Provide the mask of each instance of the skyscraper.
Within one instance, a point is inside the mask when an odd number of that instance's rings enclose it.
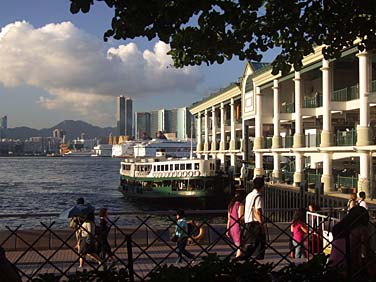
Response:
[[[164,133],[170,133],[175,134],[177,139],[184,139],[191,138],[191,124],[192,116],[187,107],[177,108],[169,110],[165,109],[161,109],[156,111],[150,111],[150,127],[151,137],[155,139],[156,132],[161,131]]]
[[[155,138],[156,137],[156,133],[160,130],[158,124],[158,110],[155,110],[150,112],[150,136],[151,138]]]
[[[127,98],[126,99],[123,95],[117,97],[117,133],[118,136],[122,136],[126,135],[130,137],[133,136],[133,132],[132,128],[133,122],[133,116],[132,101],[129,97]]]
[[[7,116],[4,116],[0,118],[0,139],[5,138],[6,138],[7,124]]]
[[[192,116],[187,107],[177,108],[177,114],[176,112],[177,118],[177,122],[176,126],[177,136],[178,139],[183,139],[192,138],[194,137],[190,135],[193,133],[191,128],[192,124]]]
[[[146,137],[154,137],[151,133],[150,113],[148,112],[135,112],[134,126],[135,130],[135,139],[142,139]]]
[[[133,104],[131,99],[129,98],[128,97],[125,101],[125,135],[131,137],[134,135],[132,125],[133,127]]]
[[[121,136],[125,135],[125,99],[123,95],[117,97],[117,113],[116,117],[117,121],[117,136]]]

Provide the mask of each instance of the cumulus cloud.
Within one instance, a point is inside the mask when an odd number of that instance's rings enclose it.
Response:
[[[57,24],[49,24],[40,28],[35,28],[30,24],[24,21],[10,24],[2,28],[0,35],[0,82],[6,87],[13,87],[21,85],[28,85],[40,88],[52,95],[48,97],[40,97],[39,104],[44,107],[51,110],[65,108],[69,105],[70,109],[84,115],[88,115],[95,108],[100,108],[101,103],[108,101],[108,96],[126,95],[135,98],[169,93],[174,94],[194,91],[194,87],[201,83],[202,75],[197,67],[189,67],[182,69],[171,68],[172,60],[166,53],[170,47],[162,42],[156,42],[153,50],[140,50],[136,44],[132,43],[106,49],[106,45],[99,39],[79,29],[69,22],[65,22]]]

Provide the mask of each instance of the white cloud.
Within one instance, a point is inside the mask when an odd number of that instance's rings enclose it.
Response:
[[[40,28],[35,28],[27,22],[16,22],[3,27],[0,33],[0,83],[7,87],[13,87],[21,85],[28,85],[40,88],[52,94],[48,97],[41,97],[38,103],[49,110],[68,108],[84,116],[92,115],[94,109],[100,112],[101,104],[110,102],[114,103],[114,99],[108,99],[108,96],[126,95],[138,99],[143,97],[170,93],[175,96],[177,93],[192,92],[202,79],[202,75],[197,67],[190,67],[182,69],[171,68],[172,60],[166,53],[169,49],[168,45],[161,42],[156,43],[153,50],[140,50],[136,44],[132,43],[106,49],[106,45],[99,39],[77,28],[71,22],[65,22],[58,24],[49,24]]]

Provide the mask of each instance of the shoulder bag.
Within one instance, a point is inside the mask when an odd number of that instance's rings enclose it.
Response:
[[[260,223],[257,221],[250,221],[252,222],[245,223],[242,232],[242,242],[245,243],[250,243],[255,241],[259,239],[261,235],[262,231],[262,227]],[[254,199],[250,210],[250,217],[252,217],[255,203],[256,199],[261,195],[257,195]]]

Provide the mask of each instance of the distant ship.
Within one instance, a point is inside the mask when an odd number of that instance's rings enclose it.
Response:
[[[89,151],[68,151],[67,153],[63,154],[63,157],[91,157],[93,153],[91,150]]]
[[[113,145],[111,144],[99,144],[93,148],[94,153],[90,156],[97,157],[111,157],[112,155],[112,149]]]

